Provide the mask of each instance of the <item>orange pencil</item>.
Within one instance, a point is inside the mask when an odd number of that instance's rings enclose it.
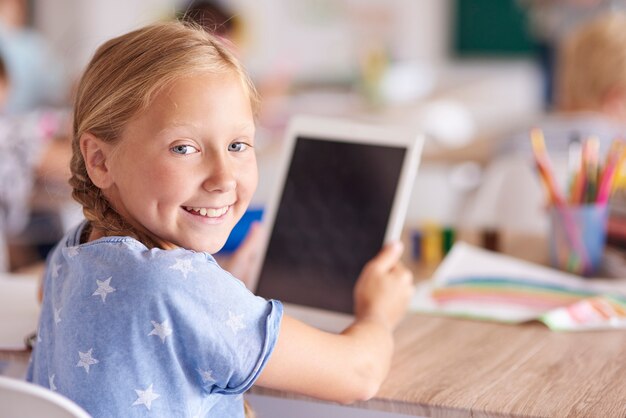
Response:
[[[540,176],[547,190],[551,202],[558,205],[565,205],[565,200],[559,190],[554,177],[549,159],[547,154],[544,137],[542,131],[537,128],[531,129],[531,142],[536,164],[541,176]]]
[[[600,183],[597,195],[596,202],[600,204],[606,204],[610,197],[616,173],[623,155],[622,148],[623,150],[623,144],[619,140],[614,140],[607,155],[605,165],[600,178]]]
[[[574,250],[570,255],[569,260],[569,264],[577,270],[582,272],[587,270],[589,263],[589,258],[586,250],[582,242],[582,237],[571,212],[568,209],[566,201],[558,188],[551,166],[549,157],[547,153],[543,133],[540,129],[536,128],[531,130],[531,143],[537,167],[541,177],[547,189],[550,198],[563,222],[567,238]]]

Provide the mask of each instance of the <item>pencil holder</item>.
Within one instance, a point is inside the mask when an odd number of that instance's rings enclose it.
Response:
[[[577,206],[553,206],[550,210],[550,217],[551,231],[549,242],[551,264],[556,268],[586,277],[593,276],[598,272],[601,265],[606,238],[607,204],[588,204]]]

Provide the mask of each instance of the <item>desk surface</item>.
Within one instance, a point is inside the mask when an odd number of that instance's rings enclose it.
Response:
[[[411,314],[407,317],[396,331],[396,349],[389,376],[373,400],[355,406],[405,414],[435,417],[505,417],[522,416],[545,417],[565,416],[626,417],[626,331],[566,333],[555,333],[538,323],[511,325]],[[285,397],[298,397],[256,387],[255,393]]]
[[[374,399],[354,406],[411,415],[434,417],[548,417],[565,416],[588,417],[626,417],[626,335],[625,331],[610,331],[567,333],[558,333],[537,322],[516,325],[413,314],[409,314],[395,332],[396,347],[389,376]],[[546,255],[545,240],[513,239],[520,234],[508,236],[504,234],[502,241],[504,253],[521,255],[529,261],[542,262]],[[254,393],[284,397],[298,398],[298,396],[255,387]],[[428,277],[430,273],[415,271],[417,276]]]

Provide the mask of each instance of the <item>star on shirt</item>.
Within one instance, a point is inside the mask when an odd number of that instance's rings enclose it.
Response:
[[[162,341],[163,344],[166,338],[166,337],[172,334],[172,329],[166,325],[166,324],[168,320],[164,320],[160,325],[159,323],[155,321],[151,321],[152,324],[154,328],[147,336],[156,335],[160,337]]]
[[[67,256],[70,258],[72,258],[78,255],[79,254],[79,250],[78,246],[67,247]]]
[[[198,369],[198,373],[199,372],[204,383],[214,383],[217,381],[213,378],[212,374],[212,370],[208,369],[206,370]]]
[[[101,296],[102,300],[104,304],[107,294],[114,292],[116,289],[110,286],[110,282],[112,278],[113,277],[110,277],[103,281],[97,280],[96,280],[98,288],[96,289],[92,295],[93,296]]]
[[[195,270],[192,265],[192,259],[188,258],[184,259],[176,259],[176,263],[174,265],[170,266],[170,269],[178,270],[182,272],[184,277],[187,278],[187,274],[190,272],[196,271]]]
[[[61,265],[56,263],[57,262],[52,262],[51,267],[52,272],[51,275],[53,279],[54,279],[58,278],[59,274],[59,271],[61,267]]]
[[[57,324],[61,322],[62,320],[60,317],[60,313],[62,308],[61,308],[56,309],[55,307],[54,312],[54,320],[55,324]]]
[[[91,348],[85,353],[79,351],[79,356],[80,360],[79,361],[76,365],[76,367],[84,367],[85,371],[89,373],[90,366],[99,363],[99,360],[96,359],[92,357],[92,352],[93,348]]]
[[[192,418],[201,418],[205,416],[203,413],[202,406],[198,406],[195,413],[192,416]],[[192,410],[192,406],[188,406],[188,410]]]
[[[195,411],[191,417],[192,418],[204,418],[206,415],[205,411],[204,411],[202,403],[201,403],[196,406],[195,406],[190,403],[188,403],[188,410],[191,411]]]
[[[56,374],[51,374],[53,375],[49,376],[49,387],[52,391],[56,391],[57,389],[57,388],[54,383],[55,375]]]
[[[138,398],[131,406],[140,405],[144,405],[149,411],[151,408],[151,403],[156,399],[161,396],[153,391],[153,384],[150,384],[148,388],[144,390],[135,389],[136,395],[137,393]]]
[[[236,315],[229,311],[228,313],[229,317],[226,321],[226,326],[227,324],[236,335],[240,330],[245,329],[245,325],[243,323],[243,314]]]

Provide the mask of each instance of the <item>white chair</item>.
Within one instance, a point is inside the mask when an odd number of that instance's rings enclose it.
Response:
[[[0,415],[4,418],[90,418],[90,415],[72,401],[52,391],[37,385],[26,382],[21,380],[0,376]]]

